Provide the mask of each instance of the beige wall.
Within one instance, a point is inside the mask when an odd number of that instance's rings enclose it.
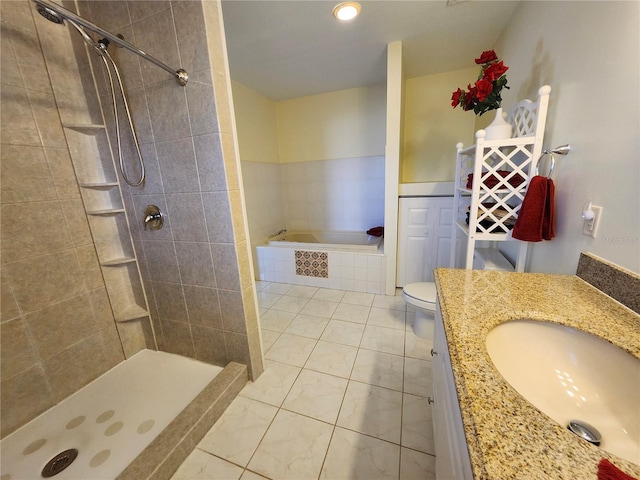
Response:
[[[281,163],[289,163],[384,155],[385,146],[386,92],[384,85],[357,88],[283,101],[277,103],[279,157]]]
[[[227,64],[218,2],[106,2],[87,2],[82,13],[104,27],[119,33],[170,65],[181,65],[191,74],[188,88],[179,87],[169,75],[123,50],[115,52],[123,72],[149,176],[144,188],[122,188],[149,302],[159,348],[221,365],[233,360],[248,365],[255,378],[263,369],[242,202],[239,168],[234,142]],[[52,73],[89,71],[86,59],[65,48],[47,48],[44,58],[35,27],[66,35],[67,27],[53,25],[36,14],[31,1],[1,2],[2,29],[2,232],[2,315],[1,319],[2,437],[125,359],[110,308],[55,103],[73,108],[86,91],[60,93],[47,82]],[[141,214],[147,204],[157,204],[166,215],[164,229],[152,232],[140,229]],[[98,73],[101,92],[106,91]],[[93,85],[89,75],[84,87]]]
[[[405,96],[403,142],[404,150],[401,162],[401,183],[422,182],[452,182],[455,175],[455,146],[459,141],[468,146],[475,142],[474,135],[475,115],[471,112],[465,112],[460,108],[452,109],[451,104],[451,93],[459,87],[463,88],[469,83],[473,83],[478,74],[476,67],[441,74],[407,79],[405,83]]]
[[[238,133],[238,140],[240,148],[240,156],[242,161],[274,163],[279,163],[278,152],[278,131],[276,102],[254,91],[236,81],[232,82],[235,116]]]
[[[504,94],[505,105],[512,105],[519,98],[534,98],[539,87],[547,83],[552,87],[544,146],[550,147],[570,143],[574,149],[569,155],[558,159],[553,179],[556,185],[557,236],[553,241],[534,244],[530,254],[530,270],[544,272],[575,273],[580,251],[588,251],[635,272],[640,272],[640,222],[638,188],[640,181],[640,145],[637,138],[640,127],[640,3],[636,2],[521,2],[495,47],[510,69],[507,75],[511,89]],[[588,200],[604,208],[597,239],[582,235],[581,211]]]

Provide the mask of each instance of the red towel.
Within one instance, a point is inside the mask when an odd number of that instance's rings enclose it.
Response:
[[[619,469],[609,461],[603,458],[599,463],[598,468],[598,480],[637,480],[636,478],[628,475]]]
[[[547,178],[547,192],[542,227],[542,236],[544,240],[551,240],[555,235],[555,187],[551,178]]]
[[[538,242],[543,240],[543,223],[546,216],[550,226],[551,224],[549,214],[553,209],[546,210],[548,195],[548,178],[540,176],[534,176],[531,180],[528,187],[512,232],[512,237],[516,239],[531,242]],[[551,229],[548,226],[548,233]]]

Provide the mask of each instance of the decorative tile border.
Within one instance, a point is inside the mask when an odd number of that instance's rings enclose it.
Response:
[[[296,275],[313,277],[328,278],[329,276],[328,254],[324,252],[305,251],[295,250],[295,257]]]
[[[607,295],[613,298],[635,312],[640,314],[640,275],[622,268],[614,264],[587,252],[582,252],[580,257],[576,273],[576,275]]]

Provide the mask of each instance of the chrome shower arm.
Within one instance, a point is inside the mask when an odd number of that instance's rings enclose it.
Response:
[[[122,47],[138,55],[173,75],[176,80],[181,86],[185,86],[188,81],[188,73],[183,69],[175,70],[147,53],[139,49],[131,44],[83,18],[64,8],[54,3],[47,0],[32,0],[37,4],[49,9],[54,12],[63,17],[107,38]]]

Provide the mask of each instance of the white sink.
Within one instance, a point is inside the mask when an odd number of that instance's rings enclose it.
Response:
[[[561,425],[566,426],[573,420],[580,420],[596,428],[602,435],[600,448],[640,465],[640,360],[619,348],[600,338],[573,328],[553,323],[529,320],[514,320],[499,325],[490,331],[486,339],[489,356],[500,373],[524,398]]]

